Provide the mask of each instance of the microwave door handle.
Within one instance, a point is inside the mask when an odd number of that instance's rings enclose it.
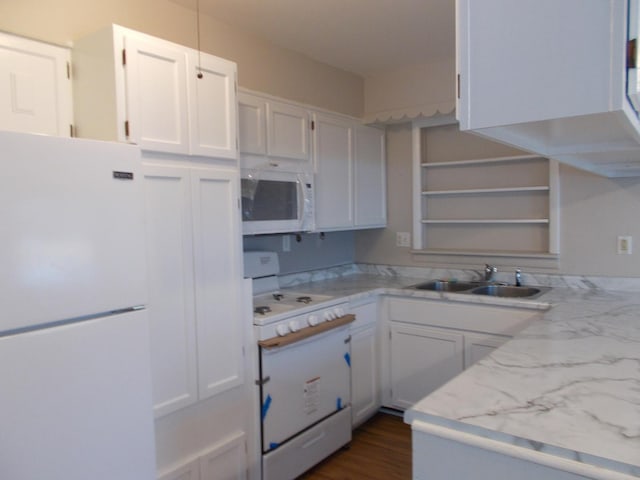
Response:
[[[304,183],[304,178],[299,177],[297,182],[299,191],[298,192],[298,201],[299,221],[298,219],[299,230],[302,230],[304,226],[304,220],[306,217],[306,198],[304,188],[305,188]]]

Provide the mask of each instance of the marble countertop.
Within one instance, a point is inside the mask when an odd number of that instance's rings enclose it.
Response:
[[[305,281],[304,290],[357,300],[378,294],[405,295],[479,303],[501,304],[548,310],[510,341],[405,412],[405,421],[410,423],[417,420],[521,447],[544,452],[640,478],[640,294],[627,291],[613,291],[600,288],[556,288],[535,300],[499,299],[473,295],[408,290],[403,288],[426,278],[358,273],[325,278],[299,278],[292,275],[286,280],[300,288],[300,280]]]

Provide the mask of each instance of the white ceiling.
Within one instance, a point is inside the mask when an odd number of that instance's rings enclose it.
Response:
[[[227,24],[262,37],[279,46],[296,51],[316,60],[339,68],[365,76],[392,69],[442,60],[453,57],[455,47],[454,0],[214,0],[200,0],[199,11]],[[196,0],[172,0],[194,10]]]

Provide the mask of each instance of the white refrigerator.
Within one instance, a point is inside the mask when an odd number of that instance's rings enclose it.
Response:
[[[139,151],[135,146],[103,142],[0,132],[0,364],[0,478],[15,480],[147,480],[155,479],[155,465],[146,292],[143,203]]]

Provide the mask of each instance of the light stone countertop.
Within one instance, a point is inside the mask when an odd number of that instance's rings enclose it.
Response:
[[[299,274],[284,277],[284,284],[311,293],[322,293],[355,301],[379,294],[400,295],[542,309],[551,308],[511,340],[405,412],[405,422],[417,420],[565,458],[640,478],[640,293],[632,291],[635,286],[627,291],[604,290],[600,284],[584,279],[568,288],[561,286],[534,300],[502,299],[474,295],[408,290],[404,288],[429,278],[425,276],[408,277],[385,271],[350,271],[346,268],[314,277]],[[441,274],[430,278],[451,278]],[[614,278],[612,286],[621,285]]]

